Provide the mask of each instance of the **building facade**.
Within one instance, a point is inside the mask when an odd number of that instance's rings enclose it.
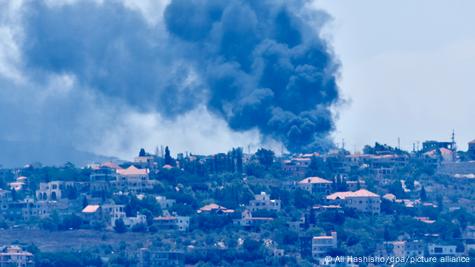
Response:
[[[337,192],[332,194],[326,197],[327,201],[334,204],[338,204],[348,208],[351,208],[364,213],[379,214],[381,201],[380,196],[365,189],[361,189],[357,191]]]
[[[265,192],[261,192],[259,195],[255,195],[255,199],[250,201],[249,204],[248,209],[252,212],[263,210],[276,211],[280,211],[281,207],[281,201],[279,200],[275,200],[270,198],[270,195],[266,194]]]
[[[331,250],[337,248],[337,233],[333,231],[330,236],[316,236],[312,238],[312,257],[317,260],[323,256]]]

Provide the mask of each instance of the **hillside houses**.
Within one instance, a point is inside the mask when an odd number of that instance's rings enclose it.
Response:
[[[365,189],[361,189],[353,192],[352,191],[342,192],[337,192],[327,196],[326,199],[329,203],[341,205],[345,207],[354,209],[360,212],[366,213],[379,214],[381,201],[380,196]]]
[[[298,187],[303,190],[305,190],[311,193],[315,193],[328,194],[332,191],[332,182],[328,180],[318,177],[308,177],[304,179],[303,179],[298,182]]]
[[[260,210],[275,211],[280,211],[281,207],[281,201],[279,200],[271,199],[269,195],[264,192],[262,192],[259,194],[254,196],[254,199],[249,202],[248,208],[251,212],[255,212]]]
[[[24,250],[20,247],[16,245],[9,246],[0,246],[0,267],[34,267],[34,257],[32,253]]]
[[[120,190],[132,192],[136,193],[145,191],[153,188],[153,182],[149,178],[149,169],[140,169],[132,165],[125,169],[117,169],[117,186]]]
[[[164,264],[168,261],[191,266],[206,263],[225,266],[234,264],[234,257],[244,264],[252,262],[264,266],[313,266],[338,264],[324,261],[327,255],[363,255],[385,257],[432,256],[436,257],[472,255],[475,245],[475,218],[471,217],[473,181],[469,176],[445,175],[439,176],[435,168],[441,169],[446,162],[439,162],[434,167],[430,157],[422,152],[402,152],[382,146],[373,151],[367,148],[363,154],[351,153],[343,151],[276,156],[268,151],[262,155],[275,158],[260,158],[251,154],[227,153],[205,156],[198,156],[184,153],[178,157],[165,160],[159,156],[141,156],[132,161],[95,163],[82,168],[74,167],[18,168],[6,174],[0,190],[0,232],[15,229],[52,233],[62,231],[81,234],[81,238],[93,236],[110,245],[116,255],[102,254],[104,250],[93,250],[102,258],[113,262],[118,254],[134,263],[141,261],[146,267],[151,261]],[[17,181],[20,176],[25,183],[21,190],[15,191],[8,186],[10,182]],[[299,168],[288,169],[281,163],[292,158]],[[116,243],[131,236],[132,245]],[[460,162],[456,161],[449,164],[466,164],[470,161]]]
[[[332,235],[314,236],[312,239],[312,257],[317,260],[324,256],[325,255],[333,249],[337,249],[337,234],[334,230],[331,234]]]

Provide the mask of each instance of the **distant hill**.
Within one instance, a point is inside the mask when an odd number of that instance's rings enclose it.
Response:
[[[36,142],[24,142],[0,140],[0,166],[9,168],[14,167],[21,167],[27,164],[38,162],[44,165],[62,165],[67,162],[71,162],[77,166],[83,166],[89,163],[103,161],[112,160],[116,158],[103,156],[88,152],[78,150],[70,146],[52,144],[48,144]]]

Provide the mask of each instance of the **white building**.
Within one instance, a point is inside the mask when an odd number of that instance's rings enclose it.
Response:
[[[64,202],[46,200],[34,201],[32,199],[28,199],[24,201],[24,206],[22,209],[22,215],[24,220],[28,220],[36,218],[44,219],[50,216],[55,212],[59,214],[59,215],[64,214],[68,212],[68,206],[67,202],[62,201]]]
[[[250,201],[249,204],[248,209],[252,212],[254,212],[260,210],[280,211],[281,207],[281,202],[280,200],[276,200],[270,199],[270,195],[266,194],[265,192],[261,192],[259,195],[255,195],[255,199]]]
[[[123,218],[123,220],[124,224],[128,227],[132,227],[138,224],[145,224],[147,223],[146,218],[146,216],[142,214],[138,213],[137,212],[136,216],[132,217],[127,217]]]
[[[312,242],[312,257],[316,260],[320,258],[332,249],[337,248],[337,233],[333,231],[330,236],[317,236],[313,237]]]
[[[165,216],[161,216],[154,218],[155,225],[162,229],[175,229],[181,231],[186,231],[189,229],[190,217],[186,216],[166,215]]]
[[[172,207],[176,202],[176,201],[172,199],[168,199],[164,196],[156,196],[155,198],[157,202],[160,206],[162,210],[166,210]]]
[[[327,196],[326,199],[330,202],[335,204],[339,204],[348,208],[352,208],[360,212],[366,213],[379,214],[380,212],[380,207],[381,201],[380,196],[365,189],[361,189],[354,192],[349,191],[345,192],[337,192]]]
[[[456,245],[443,245],[429,244],[428,247],[428,252],[429,256],[455,256],[459,254],[456,251]]]
[[[125,205],[110,204],[106,204],[102,206],[102,212],[103,212],[106,217],[107,215],[108,226],[113,228],[115,226],[115,222],[120,219],[122,219],[123,220],[126,216],[125,209]]]
[[[146,216],[142,214],[138,213],[133,217],[127,217],[125,210],[125,205],[111,204],[104,204],[101,208],[104,215],[108,224],[108,227],[111,228],[115,227],[116,221],[120,219],[124,222],[125,226],[130,227],[131,227],[138,224],[146,224]]]

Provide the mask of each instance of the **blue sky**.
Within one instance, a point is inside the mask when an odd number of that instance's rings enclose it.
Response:
[[[345,138],[346,147],[352,151],[375,141],[396,145],[399,136],[403,148],[411,149],[414,142],[430,139],[446,140],[455,128],[460,149],[465,149],[467,142],[475,138],[473,121],[475,92],[473,88],[475,73],[475,19],[471,12],[475,9],[474,1],[352,1],[316,0],[307,7],[325,10],[332,18],[321,35],[334,47],[334,52],[341,64],[339,84],[345,103],[335,109],[338,116],[334,138],[338,142]],[[25,53],[29,38],[34,41],[25,25],[32,15],[32,10],[24,1],[0,1],[0,93],[2,110],[0,120],[4,126],[0,133],[0,139],[9,141],[34,140],[45,140],[49,143],[65,143],[84,150],[127,158],[133,156],[141,146],[153,151],[156,145],[170,145],[174,152],[183,151],[210,153],[227,150],[233,146],[256,147],[262,145],[280,150],[280,145],[271,138],[261,138],[257,129],[238,132],[231,130],[222,116],[216,116],[203,104],[185,105],[187,112],[181,112],[171,120],[159,112],[134,108],[130,101],[143,98],[143,94],[134,94],[118,99],[88,88],[91,84],[85,83],[92,73],[101,73],[104,69],[83,68],[81,72],[55,71],[39,71],[31,68],[32,58],[41,58],[41,52],[32,57]],[[166,29],[163,13],[169,1],[144,0],[140,1],[124,0],[121,4],[128,12],[127,22],[146,25],[160,32]],[[180,81],[184,89],[191,84],[199,84],[201,78],[186,64],[153,64],[153,59],[145,61],[160,70],[169,67],[188,74]],[[73,7],[81,1],[75,0],[46,0],[50,8]],[[85,66],[90,62],[102,64],[95,56],[80,62]],[[158,51],[156,57],[166,57],[170,50]],[[122,51],[123,58],[130,58],[120,45],[114,51]],[[104,8],[107,1],[89,0]],[[136,45],[140,51],[149,49],[148,44]],[[118,76],[111,84],[123,86]],[[127,71],[117,68],[117,74],[130,75]],[[128,28],[119,28],[120,35],[127,34]],[[149,29],[145,27],[140,33],[147,37]],[[143,37],[136,35],[131,40],[135,43]],[[82,47],[89,47],[95,43],[84,42]],[[101,75],[93,79],[102,84]],[[150,100],[164,96],[157,93]],[[101,50],[91,49],[102,57]],[[118,61],[109,58],[116,68]],[[170,102],[187,100],[171,98]],[[108,18],[103,21],[113,22],[114,18]],[[42,36],[37,31],[33,35]]]
[[[466,149],[467,143],[475,138],[474,110],[475,88],[475,19],[473,13],[475,2],[471,1],[343,1],[318,0],[314,5],[331,13],[333,20],[327,31],[329,36],[342,63],[342,78],[340,84],[344,94],[348,100],[348,105],[341,110],[335,136],[338,141],[344,138],[349,149],[359,148],[366,143],[378,141],[396,145],[398,136],[404,148],[411,149],[414,142],[429,139],[445,140],[450,138],[451,130],[455,129],[459,148]]]

